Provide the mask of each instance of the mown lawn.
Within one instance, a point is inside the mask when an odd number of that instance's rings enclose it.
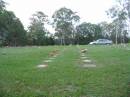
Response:
[[[0,48],[0,97],[130,97],[130,51],[123,47],[111,46],[44,46],[42,47],[28,47],[6,48]],[[80,50],[84,48],[86,48],[89,50],[85,54],[86,57],[89,57],[96,66],[97,67],[90,68],[81,66],[83,65],[80,53]],[[52,62],[48,63],[46,68],[38,68],[36,67],[40,64],[44,64],[44,60],[46,60],[50,57],[50,53],[54,51],[55,50],[57,50],[59,55],[55,58]]]

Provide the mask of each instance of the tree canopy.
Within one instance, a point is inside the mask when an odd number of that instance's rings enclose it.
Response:
[[[74,28],[74,24],[79,21],[80,18],[77,14],[76,16],[76,12],[74,12],[70,9],[68,9],[64,7],[65,8],[62,8],[58,10],[55,12],[54,13],[52,17],[53,19],[53,25],[55,29],[56,33],[55,35],[61,40],[61,44],[73,44],[73,38],[75,37],[74,35],[75,33]]]
[[[53,44],[53,40],[51,43],[52,37],[48,35],[50,34],[49,31],[47,31],[46,27],[45,29],[45,24],[48,22],[47,15],[46,16],[43,12],[39,11],[37,12],[34,14],[33,13],[31,20],[30,18],[31,22],[31,23],[29,27],[28,36],[28,43],[31,45],[46,45]]]
[[[17,17],[16,17],[15,13],[6,9],[6,5],[7,3],[2,0],[0,0],[0,46],[13,46],[34,45],[52,45],[56,44],[60,45],[77,44],[87,44],[92,41],[101,38],[105,38],[113,40],[114,43],[124,43],[128,42],[128,31],[130,31],[130,0],[118,0],[116,5],[111,8],[107,11],[107,15],[112,19],[112,23],[103,22],[96,24],[88,23],[87,21],[81,22],[80,21],[80,16],[75,12],[68,8],[64,7],[57,10],[53,13],[52,17],[52,21],[48,19],[48,17],[44,12],[40,11],[35,12],[31,17],[30,20],[30,24],[26,32],[23,25],[19,18]],[[47,30],[47,25],[51,26],[55,29],[55,33],[49,32],[48,28]]]
[[[0,11],[0,45],[6,45],[15,46],[19,45],[23,45],[27,44],[25,43],[26,39],[26,30],[25,32],[24,27],[20,20],[18,19],[12,11],[7,11],[5,8],[5,2],[1,0],[0,3],[1,10]]]

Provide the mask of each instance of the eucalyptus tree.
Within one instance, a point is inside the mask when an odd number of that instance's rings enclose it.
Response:
[[[12,11],[7,11],[6,9],[6,5],[5,5],[6,3],[4,1],[0,0],[0,44],[3,45],[9,45],[14,46],[21,45],[25,45],[26,35],[26,31],[25,31],[23,26],[21,22],[15,15]]]
[[[101,31],[102,35],[104,38],[108,38],[110,36],[110,32],[109,25],[106,21],[99,23],[100,28],[101,26]]]
[[[126,8],[125,9],[124,4],[123,2],[122,4],[123,0],[118,0],[117,5],[113,6],[112,8],[107,11],[107,14],[113,19],[113,23],[115,23],[116,38],[116,45],[118,43],[118,39],[120,39],[120,42],[126,42],[124,41],[126,36],[124,36],[128,34],[126,34],[127,32],[127,30],[126,29],[128,16]]]
[[[76,13],[77,12],[74,12],[70,9],[64,7],[62,8],[58,9],[60,10],[55,11],[52,17],[53,19],[53,27],[54,27],[56,32],[55,35],[57,35],[57,36],[61,41],[62,46],[64,44],[70,44],[74,42],[72,41],[75,37],[75,23],[76,23],[78,22],[80,18]]]
[[[3,28],[1,21],[2,21],[1,17],[2,17],[3,10],[5,9],[6,3],[2,0],[0,0],[0,47],[2,45],[5,40],[6,35],[7,34],[2,32],[6,32],[5,28]]]
[[[87,44],[91,41],[95,40],[102,37],[101,30],[100,26],[95,24],[88,23],[84,22],[85,23],[82,23],[76,27],[76,31],[77,29],[76,34],[77,43],[82,44]]]
[[[125,4],[123,4],[127,14],[128,18],[128,27],[127,25],[128,30],[127,28],[129,35],[130,33],[130,0],[123,0],[123,3]]]
[[[46,45],[47,44],[46,41],[47,43],[47,39],[49,32],[46,30],[45,25],[47,22],[48,24],[48,19],[47,18],[48,16],[43,13],[44,12],[39,11],[32,15],[31,19],[30,17],[31,23],[28,29],[29,30],[28,33],[28,38],[29,44],[34,45]]]
[[[116,37],[116,32],[115,28],[117,24],[116,23],[114,20],[112,23],[102,22],[98,24],[100,25],[103,38],[111,39],[114,43],[116,43],[116,39],[115,41]]]
[[[94,37],[93,33],[94,34],[92,27],[93,26],[89,23],[83,22],[85,23],[82,23],[76,27],[76,43],[79,44],[86,44],[93,40],[93,35]]]
[[[4,10],[6,6],[6,2],[2,0],[0,0],[0,11]]]

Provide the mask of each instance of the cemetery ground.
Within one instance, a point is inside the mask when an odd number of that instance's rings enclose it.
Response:
[[[26,47],[18,47],[0,48],[0,97],[130,97],[130,44],[127,47],[111,45],[107,45],[103,46],[103,45],[96,46],[86,45],[82,46],[76,45],[78,46],[58,46]],[[82,50],[87,50],[83,53]]]

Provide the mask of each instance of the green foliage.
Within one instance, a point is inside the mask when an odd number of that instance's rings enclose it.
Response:
[[[113,20],[112,24],[113,22],[113,28],[111,28],[115,30],[112,35],[115,35],[115,39],[117,40],[113,41],[117,44],[118,43],[124,43],[128,42],[127,39],[128,41],[127,35],[128,37],[128,29],[127,31],[128,27],[126,30],[127,25],[128,26],[130,25],[126,22],[130,20],[129,15],[129,11],[130,7],[129,4],[130,4],[129,0],[118,0],[117,3],[117,4],[107,11],[107,13]]]
[[[55,27],[56,33],[55,35],[60,39],[62,40],[61,43],[62,44],[73,44],[72,38],[73,40],[74,38],[74,33],[75,35],[74,28],[74,24],[79,21],[80,17],[74,12],[70,9],[68,9],[64,7],[65,8],[62,8],[58,10],[54,13],[52,17],[53,19],[53,26]]]
[[[78,44],[88,44],[90,42],[94,40],[102,37],[101,29],[100,26],[99,26],[95,24],[87,23],[85,22],[81,24],[76,27],[76,36],[75,40],[76,40]]]
[[[4,10],[6,6],[6,2],[5,2],[2,0],[0,0],[0,11]]]
[[[1,1],[0,4],[2,3],[1,8],[3,8],[3,10],[0,10],[0,41],[1,45],[8,45],[12,46],[25,45],[26,43],[26,31],[25,31],[23,26],[21,22],[15,15],[12,11],[8,11],[4,9],[5,7],[4,3],[5,5],[5,3]]]
[[[128,0],[118,0],[117,5],[108,10],[107,13],[113,20],[111,24],[104,23],[96,24],[86,23],[84,22],[79,25],[78,24],[80,17],[78,16],[76,12],[74,12],[70,9],[64,7],[59,9],[60,10],[55,11],[52,17],[53,21],[51,24],[55,28],[55,32],[53,36],[49,31],[48,32],[45,26],[49,24],[51,22],[48,20],[48,16],[43,13],[44,12],[39,11],[32,15],[31,19],[31,23],[29,27],[28,28],[28,33],[25,31],[23,26],[21,22],[15,15],[12,11],[10,11],[6,10],[6,4],[7,3],[2,0],[0,0],[0,46],[13,46],[32,45],[50,45],[59,44],[63,45],[74,44],[87,44],[91,41],[101,38],[105,38],[112,39],[114,43],[124,43],[128,42],[128,30],[125,28],[128,27],[128,21],[130,21],[130,1]]]
[[[50,33],[46,30],[44,26],[46,22],[47,23],[48,22],[47,18],[47,14],[46,16],[43,12],[40,11],[38,12],[35,14],[34,13],[31,19],[31,25],[29,26],[28,37],[28,44],[31,45],[50,45],[50,41],[53,41],[50,36]]]

